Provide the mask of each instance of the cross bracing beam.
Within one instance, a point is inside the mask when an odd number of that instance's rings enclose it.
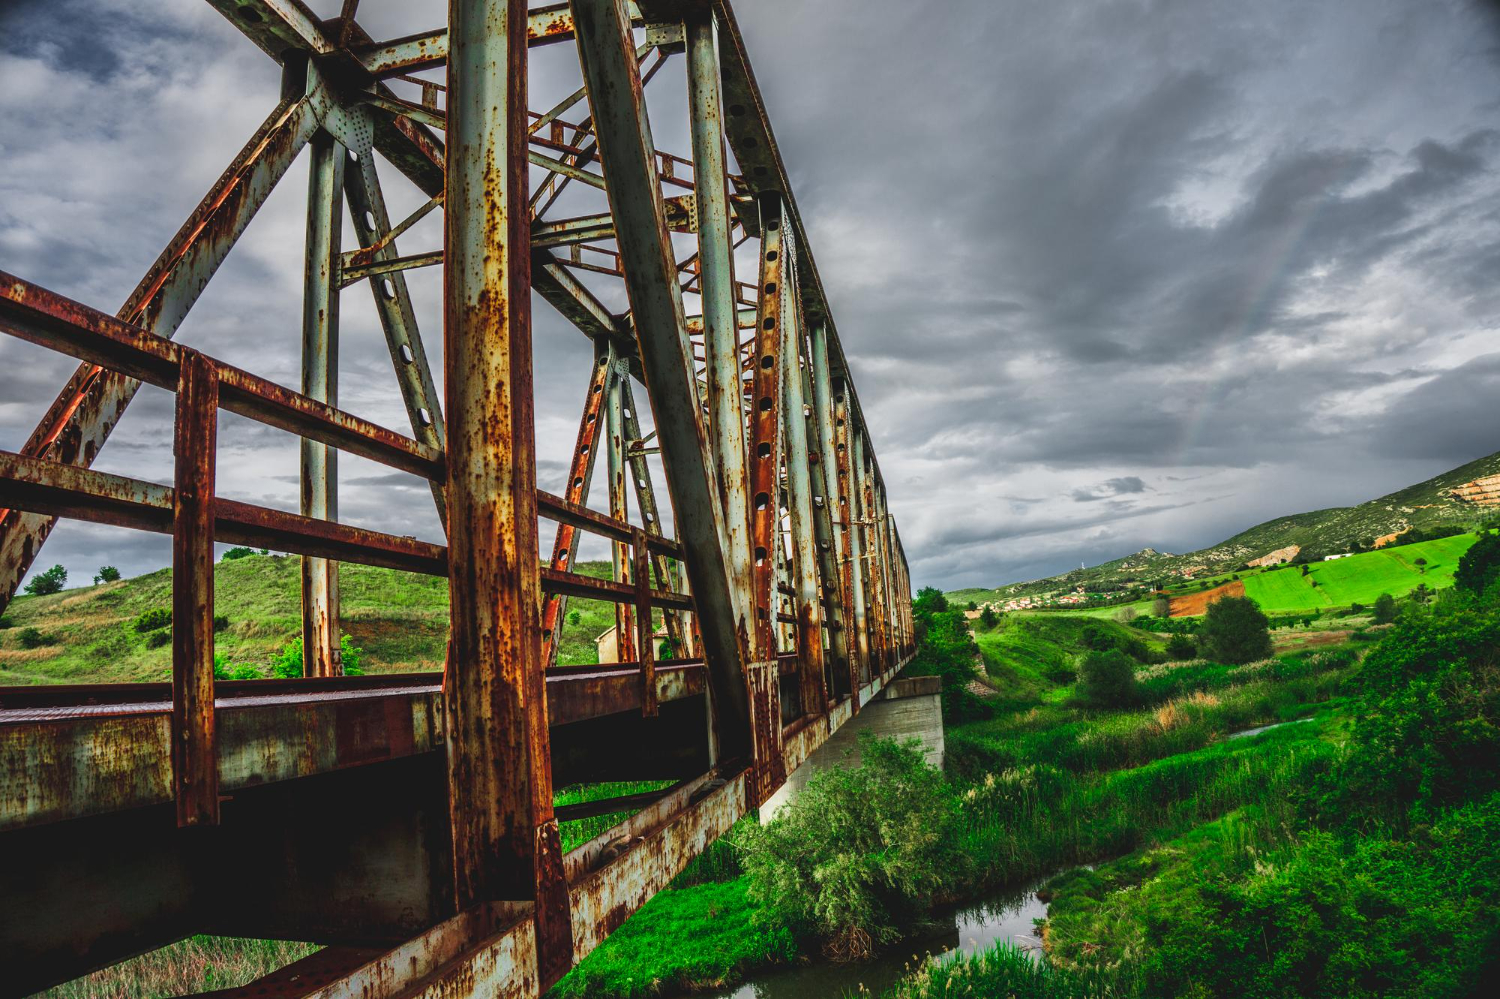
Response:
[[[312,940],[326,949],[250,988],[287,990],[313,978],[362,996],[536,994],[586,953],[880,690],[912,655],[906,559],[852,377],[732,11],[721,0],[584,0],[529,9],[515,0],[454,0],[447,26],[381,43],[360,28],[355,0],[325,21],[295,0],[210,0],[284,69],[281,103],[142,284],[156,304],[110,317],[0,274],[0,331],[78,357],[88,374],[40,429],[42,452],[0,456],[5,512],[0,567],[13,590],[56,516],[172,535],[175,551],[173,683],[0,691],[0,844],[36,863],[0,874],[0,940],[18,988],[39,989],[193,931]],[[443,673],[337,676],[336,586],[310,585],[312,676],[294,681],[212,680],[212,542],[274,547],[331,569],[343,560],[449,579],[450,651]],[[168,339],[259,204],[304,146],[311,148],[302,391],[284,388]],[[537,490],[532,380],[557,375],[532,359],[528,303],[533,290],[590,339],[592,367],[563,495]],[[303,514],[272,510],[215,496],[212,427],[221,408],[301,437],[310,460]],[[369,282],[411,432],[395,433],[337,408],[339,294],[356,281]],[[330,469],[342,449],[426,479],[445,519],[446,538],[423,542],[340,522]],[[87,470],[138,378],[178,395],[177,443],[171,485]],[[568,599],[615,603],[627,662],[580,666],[559,655]],[[676,53],[685,55],[690,149],[656,149],[646,118],[646,83]],[[582,85],[541,111],[526,108],[527,53],[540,44],[575,45]],[[580,808],[552,808],[553,785],[664,778],[668,790]],[[405,270],[441,267],[445,306],[442,349],[423,341]],[[634,813],[612,831],[563,855],[559,825],[603,810]],[[604,580],[575,571],[584,534],[612,547],[619,570]],[[126,386],[102,431],[76,432],[96,385]],[[68,904],[64,886],[82,863],[112,917]],[[587,507],[599,447],[614,459],[610,502]],[[393,222],[386,185],[410,182],[420,194],[414,213]],[[444,246],[410,246],[418,222],[442,210]],[[767,273],[733,274],[733,253],[749,242]],[[197,862],[225,852],[257,858],[230,872]],[[339,247],[337,217],[347,202],[358,246]],[[686,316],[683,296],[698,295],[701,314]]]

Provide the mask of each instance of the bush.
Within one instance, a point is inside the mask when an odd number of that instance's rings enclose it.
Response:
[[[101,567],[98,573],[94,577],[94,583],[96,584],[118,581],[122,578],[119,570],[113,566],[106,565]]]
[[[1426,822],[1443,807],[1500,791],[1500,693],[1500,606],[1476,606],[1462,600],[1429,610],[1415,608],[1402,615],[1381,642],[1367,656],[1360,673],[1361,698],[1343,776],[1331,793],[1334,815],[1344,820],[1362,816],[1386,823]]]
[[[798,797],[767,827],[749,829],[744,863],[751,880],[750,896],[758,905],[758,920],[822,940],[826,954],[837,960],[863,959],[904,935],[902,931],[961,880],[969,862],[957,846],[958,801],[940,773],[927,765],[915,742],[900,745],[862,732],[860,739],[861,764],[857,767],[835,767],[813,775]]]
[[[212,622],[212,630],[216,633],[220,632],[228,628],[230,622],[227,615],[215,615]]]
[[[1106,707],[1123,707],[1134,703],[1136,694],[1133,661],[1118,649],[1103,650],[1088,653],[1081,664],[1078,691],[1080,698],[1091,705]]]
[[[255,667],[248,665],[232,665],[224,654],[216,652],[213,657],[214,669],[214,679],[219,680],[246,680],[263,678],[261,672]]]
[[[304,674],[304,652],[301,637],[290,640],[286,643],[271,666],[272,675],[279,678],[288,679],[301,678]],[[349,635],[343,634],[340,641],[340,649],[344,676],[364,675],[362,664],[363,649],[354,646]]]
[[[1192,638],[1182,634],[1174,634],[1169,639],[1166,646],[1167,655],[1173,660],[1185,660],[1194,658],[1197,654],[1197,647]]]
[[[165,628],[148,633],[146,640],[146,645],[148,649],[153,649],[166,645],[172,641],[172,633],[170,628]]]
[[[14,625],[12,619],[4,615],[0,615],[0,630],[5,630],[10,628]]]
[[[53,594],[61,591],[66,583],[67,575],[66,569],[61,565],[55,565],[49,569],[37,574],[26,584],[24,591],[28,594],[39,596]]]
[[[239,546],[227,549],[221,557],[221,561],[231,561],[240,559],[257,554],[254,550],[248,547]]]
[[[1269,620],[1254,601],[1246,597],[1226,597],[1209,604],[1200,631],[1200,640],[1204,654],[1209,658],[1226,663],[1241,664],[1270,656],[1272,647],[1269,631]]]
[[[42,647],[51,643],[50,636],[45,635],[38,629],[34,627],[25,627],[18,634],[18,640],[21,647],[28,650]]]
[[[983,627],[987,629],[992,629],[1000,622],[1000,618],[991,605],[986,605],[981,612],[979,619]]]
[[[1382,593],[1375,601],[1373,607],[1373,621],[1377,624],[1387,624],[1395,619],[1397,612],[1397,607],[1394,599],[1389,593]]]
[[[1484,593],[1500,576],[1500,535],[1484,533],[1460,559],[1454,577],[1454,586],[1471,593]]]
[[[172,622],[172,611],[168,608],[152,608],[139,615],[133,623],[133,629],[140,634],[169,626]]]

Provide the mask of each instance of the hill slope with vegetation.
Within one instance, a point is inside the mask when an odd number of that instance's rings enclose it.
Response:
[[[1304,559],[1319,560],[1325,555],[1375,549],[1376,542],[1411,530],[1420,534],[1488,525],[1500,515],[1500,508],[1482,506],[1455,496],[1451,491],[1473,480],[1500,474],[1499,451],[1429,479],[1356,506],[1325,509],[1276,518],[1250,528],[1216,545],[1181,555],[1149,549],[1097,565],[1046,578],[990,588],[971,588],[953,591],[947,597],[962,603],[1000,601],[1020,597],[1079,589],[1106,594],[1127,594],[1133,589],[1146,589],[1189,575],[1196,578],[1232,572],[1269,553],[1296,545]],[[1401,543],[1399,537],[1385,543]]]
[[[0,632],[0,684],[125,682],[162,680],[171,673],[170,621],[171,569],[164,569],[142,576],[71,589],[44,596],[17,596],[5,611]],[[448,599],[445,579],[347,563],[339,568],[342,625],[353,646],[361,650],[362,670],[372,673],[442,668],[448,631]],[[215,610],[220,619],[214,648],[229,664],[268,676],[288,645],[300,641],[300,563],[297,557],[251,554],[219,561],[215,573]],[[571,599],[558,657],[561,664],[585,664],[597,661],[593,638],[613,625],[613,606],[600,601]],[[573,571],[599,577],[609,576],[608,562],[580,562]]]

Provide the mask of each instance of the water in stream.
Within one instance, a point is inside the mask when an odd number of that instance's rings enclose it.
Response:
[[[745,983],[706,995],[714,999],[830,999],[863,990],[875,996],[905,976],[928,954],[937,955],[972,954],[986,949],[999,940],[1007,940],[1038,955],[1042,946],[1033,921],[1046,917],[1047,906],[1036,898],[1035,892],[1046,879],[1041,880],[1021,891],[996,894],[983,900],[937,914],[939,925],[932,934],[893,946],[882,958],[869,962],[842,964],[822,963],[758,973]]]

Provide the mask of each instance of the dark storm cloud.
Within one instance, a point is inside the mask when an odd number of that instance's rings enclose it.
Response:
[[[1118,556],[1145,546],[1187,551],[1279,514],[1369,498],[1500,447],[1483,408],[1500,377],[1491,332],[1500,321],[1500,141],[1492,125],[1500,79],[1496,7],[1451,0],[1372,0],[1357,4],[1214,0],[957,0],[940,6],[863,0],[741,2],[736,10],[813,245],[918,583],[993,585]],[[203,2],[39,1],[5,7],[0,60],[0,265],[101,308],[114,309],[276,99],[276,67]],[[182,339],[284,384],[297,386],[305,166],[290,171],[183,326]],[[535,303],[538,484],[556,491],[565,480],[590,349],[546,304]],[[391,428],[407,426],[370,298],[354,287],[344,298],[341,405]],[[297,445],[286,433],[226,415],[220,441],[226,492],[296,509]],[[440,537],[432,502],[419,482],[367,463],[342,464],[342,516],[375,529]],[[75,364],[42,351],[0,340],[0,447],[17,448]],[[143,392],[100,457],[100,467],[163,481],[170,477],[170,396]],[[685,153],[680,55],[647,91],[658,145]],[[405,34],[441,20],[442,3],[374,5],[360,19],[377,38]],[[531,83],[536,104],[576,87],[577,61],[560,46],[536,50]],[[440,363],[440,288],[436,269],[410,272],[428,352]],[[65,524],[47,549],[90,560],[102,541]],[[436,215],[402,240],[404,253],[438,245]],[[396,216],[423,199],[397,181],[386,185]],[[119,556],[144,569],[165,560],[144,541]],[[319,16],[337,15],[337,0],[316,0]]]

